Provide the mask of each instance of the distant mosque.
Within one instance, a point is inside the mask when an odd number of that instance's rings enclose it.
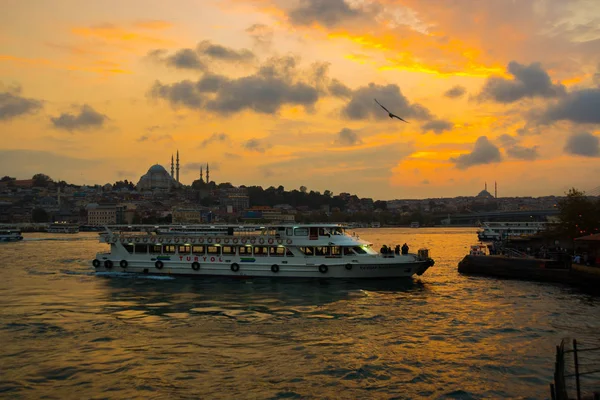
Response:
[[[171,170],[170,175],[162,165],[156,164],[150,167],[147,173],[142,176],[136,186],[138,191],[149,190],[168,190],[172,188],[177,188],[183,186],[180,182],[180,165],[179,152],[177,149],[176,160],[174,159],[173,154],[171,160]],[[207,162],[206,169],[206,182],[209,182],[209,166]],[[200,170],[200,180],[203,181],[203,171],[201,165]]]

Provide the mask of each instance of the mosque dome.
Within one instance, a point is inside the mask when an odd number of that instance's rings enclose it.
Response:
[[[494,198],[494,196],[486,190],[482,190],[477,196],[479,198]]]
[[[137,190],[169,189],[174,186],[178,186],[177,182],[171,176],[164,167],[158,164],[154,164],[156,165],[151,166],[146,174],[141,177],[137,185]]]

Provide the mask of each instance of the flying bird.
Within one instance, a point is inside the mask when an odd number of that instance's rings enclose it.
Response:
[[[392,113],[375,99],[374,99],[377,104],[381,107],[387,112],[388,112],[389,117],[393,119],[394,118],[396,118],[406,123],[408,123],[409,122],[396,115]]]

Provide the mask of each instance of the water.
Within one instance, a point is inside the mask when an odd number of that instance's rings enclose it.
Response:
[[[564,336],[576,337],[580,342],[596,344],[600,323],[600,299],[562,285],[461,276],[456,265],[476,239],[475,228],[422,228],[418,229],[364,229],[356,232],[377,246],[408,243],[412,252],[427,246],[437,263],[421,277],[412,280],[363,282],[306,280],[301,281],[210,279],[139,277],[115,273],[97,277],[87,265],[104,246],[93,232],[74,235],[25,234],[25,241],[0,245],[0,397],[64,399],[77,398],[277,399],[482,398],[548,398],[556,346]]]

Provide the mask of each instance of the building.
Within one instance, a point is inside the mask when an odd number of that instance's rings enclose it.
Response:
[[[220,195],[219,198],[220,205],[225,207],[227,210],[231,210],[232,213],[237,213],[249,208],[249,198],[246,188],[229,188],[225,189],[220,189],[219,192]]]
[[[168,173],[164,167],[158,164],[156,164],[149,168],[146,174],[142,176],[136,186],[137,190],[140,191],[157,190],[155,189],[164,190],[169,190],[170,188],[179,186],[175,179]]]
[[[184,208],[176,207],[172,209],[172,223],[175,224],[198,224],[212,221],[212,214],[209,209],[203,208]]]
[[[271,222],[295,222],[295,214],[285,214],[281,212],[281,210],[272,208],[267,206],[255,206],[245,211],[243,219],[250,221],[253,220],[265,220]]]
[[[90,203],[87,208],[87,216],[88,224],[91,225],[100,226],[104,225],[117,224],[117,212],[118,214],[117,206],[113,205],[99,205],[94,203]]]

